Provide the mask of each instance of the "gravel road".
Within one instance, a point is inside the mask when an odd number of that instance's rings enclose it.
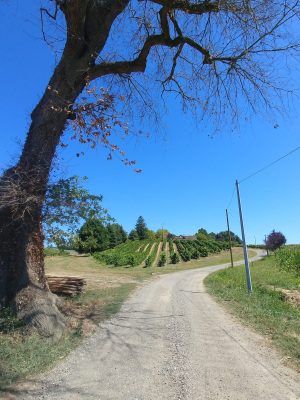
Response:
[[[225,267],[220,265],[161,276],[147,283],[137,290],[124,305],[120,313],[100,326],[99,330],[68,357],[50,372],[29,383],[17,399],[106,400],[186,400],[293,400],[300,399],[300,388],[298,375],[282,365],[279,355],[269,347],[265,339],[243,326],[223,310],[206,292],[202,281],[209,273]]]

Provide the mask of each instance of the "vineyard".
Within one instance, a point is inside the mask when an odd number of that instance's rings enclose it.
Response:
[[[176,264],[180,262],[187,262],[191,260],[196,260],[209,255],[219,253],[224,250],[229,250],[229,245],[227,242],[217,241],[207,239],[199,240],[176,239],[174,240],[170,239],[161,241],[158,239],[147,239],[143,240],[129,240],[111,249],[100,252],[94,253],[94,258],[101,263],[115,267],[124,266],[162,267],[167,264]]]

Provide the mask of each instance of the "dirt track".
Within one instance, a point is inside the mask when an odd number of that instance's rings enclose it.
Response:
[[[18,398],[24,399],[53,399],[146,400],[188,400],[295,400],[300,398],[299,376],[281,365],[279,356],[268,347],[264,339],[241,325],[230,316],[207,294],[202,280],[211,272],[225,266],[215,266],[161,276],[140,288],[123,307],[120,313],[102,325],[96,333],[51,372],[29,385],[27,396],[24,391]]]

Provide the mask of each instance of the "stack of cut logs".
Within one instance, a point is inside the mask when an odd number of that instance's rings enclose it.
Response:
[[[76,277],[56,276],[52,276],[48,275],[46,276],[50,291],[56,294],[68,296],[72,297],[82,293],[83,290],[85,285],[86,285],[86,281],[84,279]]]

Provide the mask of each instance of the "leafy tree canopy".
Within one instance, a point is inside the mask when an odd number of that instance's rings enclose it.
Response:
[[[212,232],[208,233],[206,229],[202,228],[201,228],[197,231],[196,235],[197,239],[202,240],[212,240],[223,241],[227,242],[229,240],[228,235],[228,231],[221,231],[217,233]],[[230,232],[232,241],[240,244],[242,242],[238,235],[237,236],[234,232]]]
[[[97,251],[101,251],[105,250],[109,248],[109,234],[107,229],[102,222],[102,221],[96,218],[91,218],[83,224],[79,231],[78,238],[78,246],[77,250],[81,253],[89,252],[92,253]]]
[[[155,232],[150,229],[147,229],[147,239],[152,239],[153,241],[156,237],[156,236]]]
[[[215,235],[215,239],[218,241],[228,241],[229,239],[228,235],[228,231],[222,231],[216,234]],[[236,243],[241,244],[242,242],[239,236],[234,233],[235,232],[230,231],[231,240]]]
[[[156,237],[162,240],[164,240],[168,238],[169,232],[167,229],[158,229],[156,232]]]
[[[208,233],[206,229],[202,228],[198,229],[198,230],[196,234],[197,239],[200,240],[204,240],[211,239],[211,238]]]
[[[286,243],[286,239],[284,235],[281,232],[273,230],[267,237],[265,243],[268,250],[274,251],[279,248]]]
[[[102,205],[103,196],[91,194],[83,185],[87,178],[81,178],[77,176],[73,176],[66,179],[61,179],[49,185],[43,207],[43,226],[46,242],[51,245],[52,244],[59,248],[68,248],[72,239],[77,232],[80,226],[83,222],[94,218],[105,224],[113,219]]]

